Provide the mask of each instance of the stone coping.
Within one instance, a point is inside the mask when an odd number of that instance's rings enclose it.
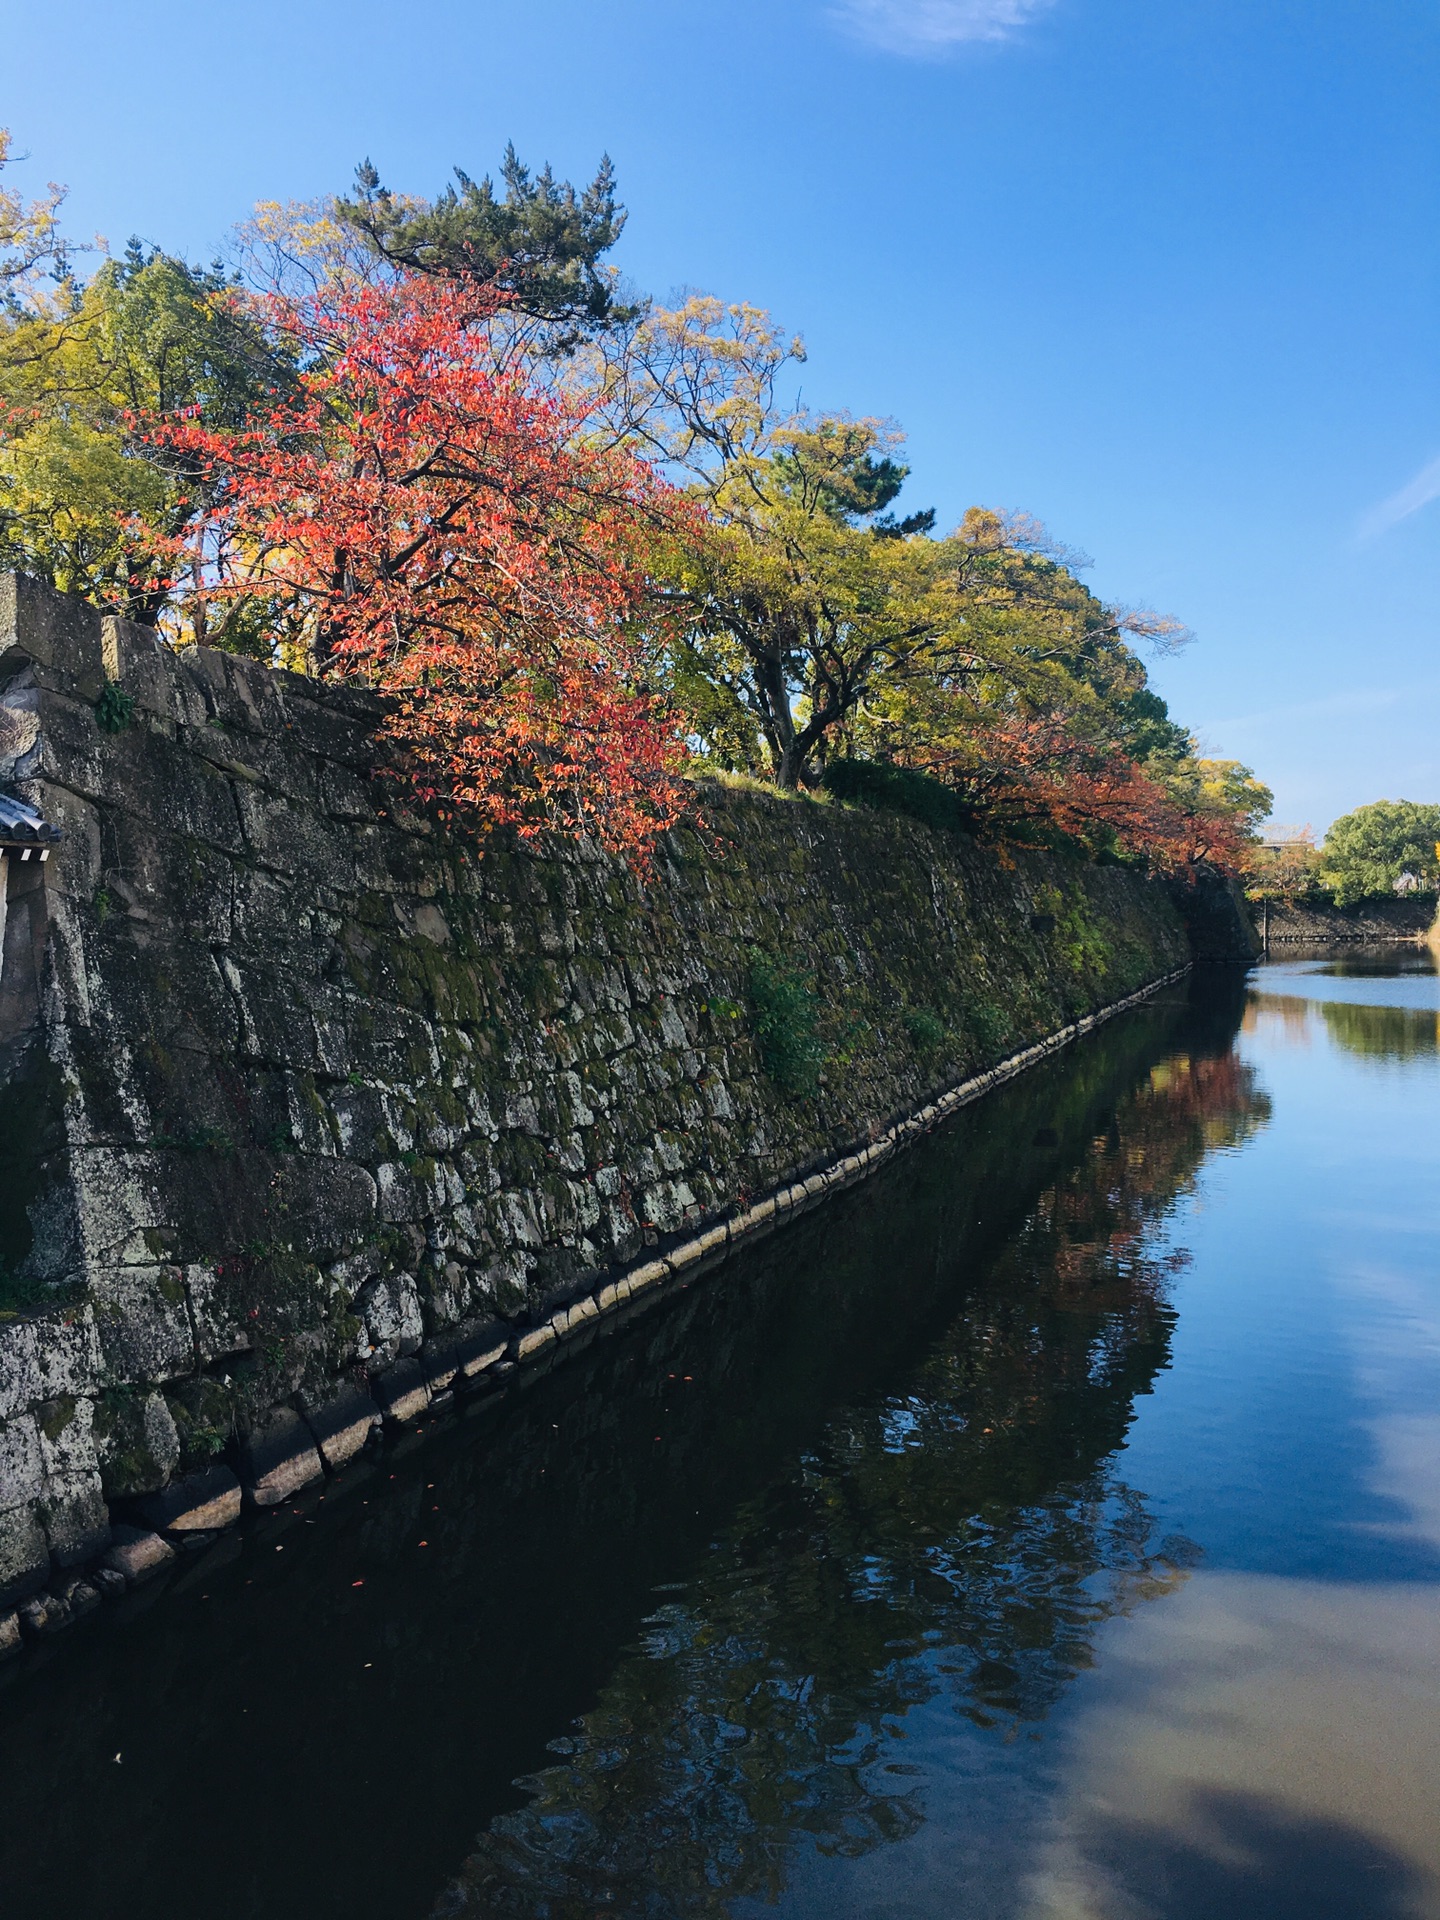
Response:
[[[888,1128],[872,1142],[793,1183],[778,1188],[729,1221],[722,1222],[635,1267],[513,1337],[505,1355],[510,1362],[523,1363],[652,1288],[694,1268],[695,1264],[759,1238],[829,1194],[852,1186],[887,1163],[898,1152],[963,1107],[1056,1052],[1109,1019],[1143,1002],[1192,971],[1187,963],[940,1094]]]

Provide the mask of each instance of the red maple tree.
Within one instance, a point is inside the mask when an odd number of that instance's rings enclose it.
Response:
[[[302,633],[316,672],[361,681],[385,697],[384,737],[421,798],[444,814],[532,835],[558,823],[642,864],[655,836],[681,808],[682,732],[666,698],[643,558],[650,537],[681,511],[677,498],[639,459],[586,441],[584,408],[527,379],[523,358],[504,352],[498,298],[418,275],[386,284],[260,301],[260,316],[298,370],[263,417],[224,431],[176,417],[142,423],[148,435],[204,472],[206,504],[175,557],[206,594],[263,603],[278,624]]]
[[[1231,815],[1186,805],[1114,743],[1086,737],[1069,726],[1062,715],[1015,715],[974,728],[961,750],[926,755],[923,769],[950,784],[994,831],[1023,834],[1027,826],[1048,826],[1079,840],[1093,839],[1096,828],[1111,834],[1120,848],[1160,871],[1179,874],[1207,865],[1238,872],[1245,864],[1247,843],[1239,821]]]

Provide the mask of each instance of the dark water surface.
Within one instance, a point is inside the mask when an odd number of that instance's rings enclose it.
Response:
[[[882,1176],[662,1304],[489,1412],[457,1417],[250,1530],[0,1676],[0,1914],[7,1920],[341,1920],[595,1920],[595,1916],[960,1920],[1440,1919],[1440,979],[1417,949],[1198,977],[968,1112]]]

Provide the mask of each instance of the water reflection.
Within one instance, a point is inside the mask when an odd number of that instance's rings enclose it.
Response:
[[[554,1748],[558,1758],[526,1781],[530,1804],[492,1824],[434,1912],[576,1920],[607,1910],[645,1916],[722,1916],[741,1898],[778,1900],[799,1857],[854,1858],[916,1835],[926,1802],[893,1744],[907,1716],[940,1700],[969,1727],[1005,1740],[1043,1718],[1092,1658],[1097,1627],[1173,1590],[1198,1555],[1190,1541],[1161,1534],[1145,1501],[1113,1468],[1136,1398],[1166,1365],[1172,1320],[1168,1285],[1185,1258],[1156,1232],[1208,1153],[1240,1144],[1269,1114],[1251,1070],[1228,1050],[1234,1019],[1212,1014],[1208,1033],[1198,1026],[1089,1123],[1083,1154],[1048,1184],[1008,1240],[972,1277],[959,1312],[902,1390],[849,1406],[830,1418],[790,1471],[744,1505],[688,1583],[649,1617],[643,1641],[618,1664],[595,1707]],[[830,1275],[840,1298],[883,1255],[868,1233]],[[961,1234],[927,1251],[948,1266],[965,1245]],[[1051,1123],[1031,1137],[1058,1141],[1066,1130]]]
[[[1104,1645],[1104,1683],[1066,1732],[1060,1792],[1020,1908],[1024,1920],[1211,1920],[1231,1915],[1277,1920],[1431,1920],[1440,1908],[1440,1826],[1436,1822],[1435,1783],[1440,1776],[1440,1660],[1432,1589],[1201,1572],[1166,1608],[1149,1610]]]
[[[1258,1033],[1277,1023],[1290,1044],[1307,1045],[1322,1036],[1349,1054],[1374,1062],[1404,1062],[1440,1051],[1440,983],[1437,979],[1437,955],[1428,948],[1397,945],[1383,948],[1315,949],[1292,953],[1261,970],[1245,1021],[1246,1031]]]
[[[1257,996],[1253,1012],[1247,1016],[1247,1031],[1261,1031],[1266,1022],[1278,1023],[1292,1041],[1305,1045],[1309,1039],[1308,1025],[1318,1018],[1331,1041],[1348,1052],[1373,1060],[1403,1061],[1440,1051],[1440,1013],[1427,1009],[1368,1004],[1341,1000],[1314,1000],[1290,994],[1266,993]]]

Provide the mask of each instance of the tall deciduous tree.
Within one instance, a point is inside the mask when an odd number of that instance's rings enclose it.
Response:
[[[1335,820],[1327,831],[1321,848],[1320,879],[1340,907],[1391,894],[1405,873],[1411,874],[1425,890],[1435,891],[1440,860],[1440,805],[1400,801],[1375,801]]]
[[[974,510],[952,535],[934,539],[932,510],[899,517],[890,509],[907,475],[899,432],[885,422],[806,412],[784,401],[789,369],[804,353],[759,309],[695,296],[674,310],[651,310],[599,340],[576,363],[576,376],[603,395],[597,413],[625,443],[638,445],[682,481],[705,510],[705,536],[672,556],[668,583],[689,619],[676,670],[703,739],[721,758],[753,766],[761,755],[780,786],[796,786],[837,750],[905,761],[939,733],[967,732],[1018,701],[1053,709],[1060,689],[1093,704],[1108,698],[1144,699],[1144,671],[1123,637],[1177,638],[1176,623],[1106,608],[1083,588],[1036,522]]]
[[[47,275],[54,280],[63,280],[69,272],[70,250],[60,230],[58,217],[66,189],[51,182],[43,199],[28,200],[19,192],[0,183],[0,307],[12,313],[22,311],[38,280]],[[12,133],[0,127],[0,174],[15,162]]]
[[[286,357],[233,299],[226,277],[133,244],[121,258],[107,260],[83,289],[67,279],[50,295],[31,286],[0,320],[0,565],[24,570],[149,625],[175,614],[176,544],[205,511],[204,474],[180,449],[158,446],[134,430],[137,415],[184,413],[216,428],[236,427],[266,406],[291,375]],[[231,644],[269,651],[257,628],[232,621]],[[192,623],[205,602],[193,600],[188,638],[213,637]]]
[[[211,493],[204,526],[221,560],[206,588],[215,598],[276,608],[304,635],[319,673],[360,679],[388,698],[386,732],[422,797],[486,826],[509,824],[525,835],[560,822],[638,858],[679,807],[681,747],[658,673],[657,640],[647,621],[646,543],[672,505],[649,468],[624,450],[585,444],[583,411],[534,393],[515,369],[497,367],[474,289],[412,274],[393,283],[267,303],[266,330],[287,342],[300,370],[294,390],[254,423],[221,430],[187,419],[156,420],[151,435],[160,449],[198,463]]]

